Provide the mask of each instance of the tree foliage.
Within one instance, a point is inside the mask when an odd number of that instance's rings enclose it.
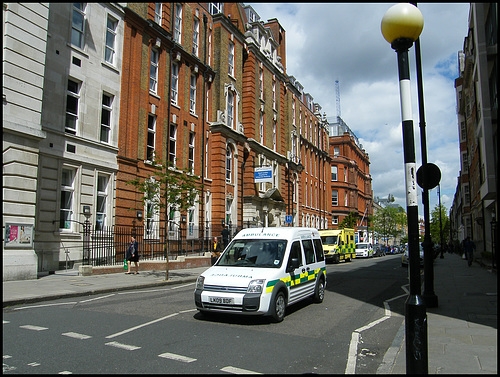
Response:
[[[357,213],[353,211],[354,212],[350,212],[342,221],[339,225],[340,230],[341,229],[346,228],[355,228],[355,227],[357,223],[358,215]]]
[[[429,225],[430,229],[431,239],[434,245],[441,245],[441,229],[442,229],[443,241],[443,245],[447,244],[449,239],[450,229],[450,223],[449,218],[447,215],[447,208],[441,205],[441,209],[437,204],[431,212],[431,217]],[[441,224],[442,228],[440,226],[440,211],[441,213]]]
[[[404,229],[406,225],[407,219],[406,213],[402,207],[387,207],[381,209],[377,211],[373,217],[373,225],[374,231],[377,235],[380,238],[386,242],[389,238],[393,237],[394,238],[404,233]]]
[[[154,175],[147,178],[143,178],[137,177],[127,183],[136,187],[139,192],[144,193],[141,199],[146,211],[146,218],[151,218],[153,213],[159,213],[160,209],[168,208],[165,215],[165,221],[168,223],[172,218],[176,211],[183,212],[194,206],[197,201],[198,195],[202,187],[198,176],[194,175],[187,169],[180,169],[175,167],[168,161],[161,163],[152,160],[152,165],[155,171]],[[168,272],[169,268],[168,259],[169,246],[168,241],[168,233],[167,231],[166,253],[167,260],[166,275],[168,281]]]

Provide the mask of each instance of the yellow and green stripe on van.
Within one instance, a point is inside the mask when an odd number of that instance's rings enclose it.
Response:
[[[326,267],[321,267],[323,268],[316,269],[312,271],[308,271],[300,274],[293,280],[291,274],[284,278],[280,279],[272,280],[267,283],[265,293],[271,293],[275,285],[280,281],[284,282],[288,288],[289,287],[301,284],[311,280],[315,280],[318,274],[322,273],[326,275]],[[293,275],[296,276],[298,275]]]

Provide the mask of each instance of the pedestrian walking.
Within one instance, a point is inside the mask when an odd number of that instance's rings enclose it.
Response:
[[[132,262],[136,263],[135,264],[135,270],[134,274],[138,274],[139,262],[138,243],[133,235],[132,237],[131,235],[131,240],[129,246],[127,250],[126,258],[129,263],[128,264],[128,270],[125,274],[131,274],[130,270]]]
[[[467,259],[469,268],[472,264],[473,260],[473,255],[474,251],[476,248],[475,243],[471,240],[469,236],[463,241],[463,249]]]
[[[214,265],[217,260],[220,256],[222,247],[220,241],[219,243],[217,237],[214,237],[214,240],[211,252],[211,265]]]
[[[229,242],[229,229],[228,231],[227,226],[224,225],[224,227],[221,234],[222,236],[222,240],[224,250],[225,249]]]

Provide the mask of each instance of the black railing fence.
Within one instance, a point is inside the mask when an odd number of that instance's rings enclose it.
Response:
[[[210,250],[213,244],[213,237],[217,237],[222,243],[221,227],[217,227],[217,235],[213,230],[212,224],[207,224],[202,233],[198,227],[187,224],[169,226],[166,230],[164,224],[152,223],[142,226],[95,226],[88,223],[83,225],[83,263],[95,266],[113,265],[122,264],[132,236],[134,236],[139,246],[140,260],[165,260],[168,251],[169,260],[173,260],[179,256],[190,256],[201,255]],[[229,241],[237,232],[236,227],[228,227],[229,235]]]

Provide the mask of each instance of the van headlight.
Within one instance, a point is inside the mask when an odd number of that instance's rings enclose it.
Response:
[[[197,278],[196,285],[196,289],[198,289],[203,290],[204,288],[204,279],[206,279],[202,276],[200,276]]]
[[[262,293],[264,284],[265,284],[265,279],[257,279],[250,281],[250,282],[248,286],[247,293]]]

